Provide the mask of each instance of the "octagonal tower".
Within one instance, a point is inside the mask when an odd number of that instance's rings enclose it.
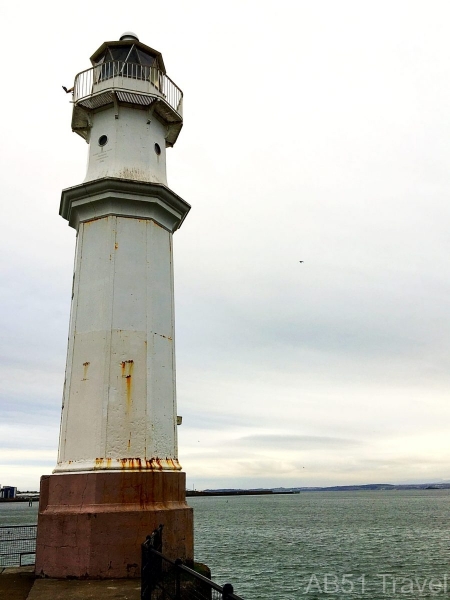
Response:
[[[53,475],[42,477],[36,560],[36,573],[52,577],[130,577],[139,575],[140,544],[148,533],[164,523],[165,553],[175,558],[193,559],[192,511],[185,502],[185,476],[178,461],[174,339],[174,307],[172,237],[191,207],[166,185],[166,149],[174,145],[182,126],[182,92],[167,76],[161,54],[140,42],[135,34],[126,33],[117,42],[104,42],[91,58],[92,67],[76,76],[73,91],[72,129],[89,143],[88,169],[84,183],[62,191],[60,214],[78,232],[58,459]]]

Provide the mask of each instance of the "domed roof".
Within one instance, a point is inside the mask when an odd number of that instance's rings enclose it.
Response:
[[[120,41],[129,40],[139,41],[139,39],[137,35],[133,32],[125,32],[121,35],[120,40]]]

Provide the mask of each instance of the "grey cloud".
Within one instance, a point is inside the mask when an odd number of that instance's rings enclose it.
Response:
[[[6,459],[1,459],[0,466],[6,467],[7,466],[11,467],[12,466],[23,467],[24,463],[29,467],[33,467],[33,466],[45,468],[50,471],[55,467],[56,461],[56,456],[54,461],[42,459],[36,459],[28,458],[24,459],[21,455],[20,459],[16,458]]]
[[[329,437],[325,436],[291,435],[270,434],[268,435],[252,435],[243,437],[232,443],[253,448],[258,447],[262,448],[267,447],[271,449],[298,450],[335,449],[352,447],[362,445],[360,441],[350,439]]]
[[[254,423],[254,419],[245,416],[233,414],[229,414],[213,412],[198,411],[186,406],[186,403],[179,399],[179,413],[181,413],[183,417],[183,426],[196,429],[217,430],[238,425],[241,427],[244,426],[250,426]]]
[[[439,455],[432,456],[426,455],[426,457],[420,456],[408,455],[402,457],[390,456],[384,459],[382,458],[366,458],[358,459],[357,468],[382,469],[392,469],[396,467],[405,467],[420,470],[430,467],[439,466],[443,466],[443,471],[447,471],[449,460],[447,456]]]
[[[378,361],[386,363],[386,359],[404,360],[407,368],[426,357],[436,362],[436,369],[442,362],[442,356],[439,350],[439,342],[442,338],[442,328],[448,329],[441,305],[432,316],[430,310],[419,317],[420,308],[411,308],[409,302],[391,301],[386,297],[380,301],[382,307],[370,307],[370,290],[357,308],[344,298],[337,299],[329,292],[328,302],[303,297],[302,302],[291,295],[284,298],[268,299],[267,305],[259,308],[237,297],[232,301],[226,298],[198,298],[191,304],[196,306],[195,313],[187,307],[177,308],[177,332],[178,354],[181,361],[191,364],[201,360],[204,366],[211,368],[226,357],[230,360],[239,357],[250,365],[257,363],[279,361],[286,364],[292,363],[298,355],[308,354],[307,362],[317,360],[318,354],[325,360],[354,360],[361,365],[364,360],[368,366]],[[436,339],[435,345],[431,344],[431,339]],[[294,307],[295,302],[302,306]]]
[[[0,399],[1,422],[6,423],[26,425],[24,424],[50,423],[59,422],[61,409],[61,400],[51,399],[46,402],[44,399],[38,398],[33,399],[30,394],[25,397],[23,395],[20,399],[13,396],[2,395]]]

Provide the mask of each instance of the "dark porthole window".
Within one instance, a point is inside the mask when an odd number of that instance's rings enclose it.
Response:
[[[108,137],[105,135],[101,135],[98,140],[98,144],[101,146],[105,146],[106,145],[108,141]]]
[[[161,153],[161,148],[158,143],[155,143],[154,147],[155,153],[159,156]]]

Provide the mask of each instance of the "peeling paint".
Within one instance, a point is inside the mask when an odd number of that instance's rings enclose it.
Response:
[[[84,381],[88,379],[87,376],[88,368],[90,364],[90,362],[84,362],[83,365],[83,376],[82,381]]]
[[[131,409],[132,401],[132,376],[134,365],[134,360],[126,360],[121,363],[122,378],[126,379],[126,402],[127,410]]]
[[[165,339],[167,339],[171,341],[172,341],[172,337],[163,335],[164,334],[160,334],[155,332],[154,335],[157,335]]]
[[[182,469],[177,459],[169,458],[162,458],[156,457],[149,459],[144,459],[137,457],[116,459],[106,458],[95,458],[95,470],[106,470],[147,471],[178,471]]]

